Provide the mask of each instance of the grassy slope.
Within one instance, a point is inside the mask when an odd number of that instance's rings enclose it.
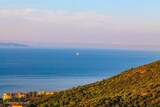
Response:
[[[55,106],[59,107],[60,106],[80,107],[89,106],[87,107],[94,106],[114,106],[130,106],[128,105],[135,106],[160,106],[160,61],[156,61],[147,65],[145,65],[135,68],[130,69],[110,78],[101,81],[86,85],[82,86],[55,93],[55,95],[49,96],[42,96],[31,100],[31,103],[35,105],[42,106]]]

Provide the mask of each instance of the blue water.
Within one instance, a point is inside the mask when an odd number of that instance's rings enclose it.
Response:
[[[0,49],[0,97],[4,92],[27,91],[35,91],[46,90],[50,91],[66,89],[71,87],[85,84],[103,79],[112,76],[132,67],[134,67],[154,61],[160,59],[160,52],[156,51],[140,51],[118,50],[110,50],[76,49],[36,49],[27,48],[23,49]],[[76,56],[76,52],[80,52],[80,56]]]

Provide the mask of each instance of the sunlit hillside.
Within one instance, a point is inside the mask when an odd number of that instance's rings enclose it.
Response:
[[[50,106],[59,107],[61,106],[66,107],[86,107],[95,106],[93,107],[99,106],[103,107],[110,106],[117,106],[115,107],[124,106],[144,106],[142,107],[149,106],[160,106],[160,61],[157,61],[152,63],[135,68],[132,68],[121,73],[113,77],[94,83],[70,89],[64,91],[58,92],[56,94],[49,96],[40,96],[34,99],[31,99],[32,107],[33,105],[40,106],[46,106],[52,107]]]

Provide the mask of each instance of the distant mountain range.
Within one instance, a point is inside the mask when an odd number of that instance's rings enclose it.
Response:
[[[11,43],[13,42],[9,43],[5,42],[4,44],[4,42],[0,42],[0,48],[13,48],[11,47],[15,48],[18,47],[16,48],[21,47],[31,47],[29,45],[17,43]]]

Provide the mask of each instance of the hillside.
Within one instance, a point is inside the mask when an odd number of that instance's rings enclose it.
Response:
[[[105,107],[107,106],[112,107],[117,106],[115,107],[126,106],[139,106],[143,107],[148,106],[153,106],[157,107],[160,106],[160,61],[157,61],[152,63],[135,68],[132,68],[121,73],[117,75],[107,79],[87,85],[81,86],[63,91],[55,93],[54,95],[48,96],[40,96],[31,100],[31,105],[46,107],[53,107],[51,106],[58,107],[95,107],[99,106],[101,107]]]

